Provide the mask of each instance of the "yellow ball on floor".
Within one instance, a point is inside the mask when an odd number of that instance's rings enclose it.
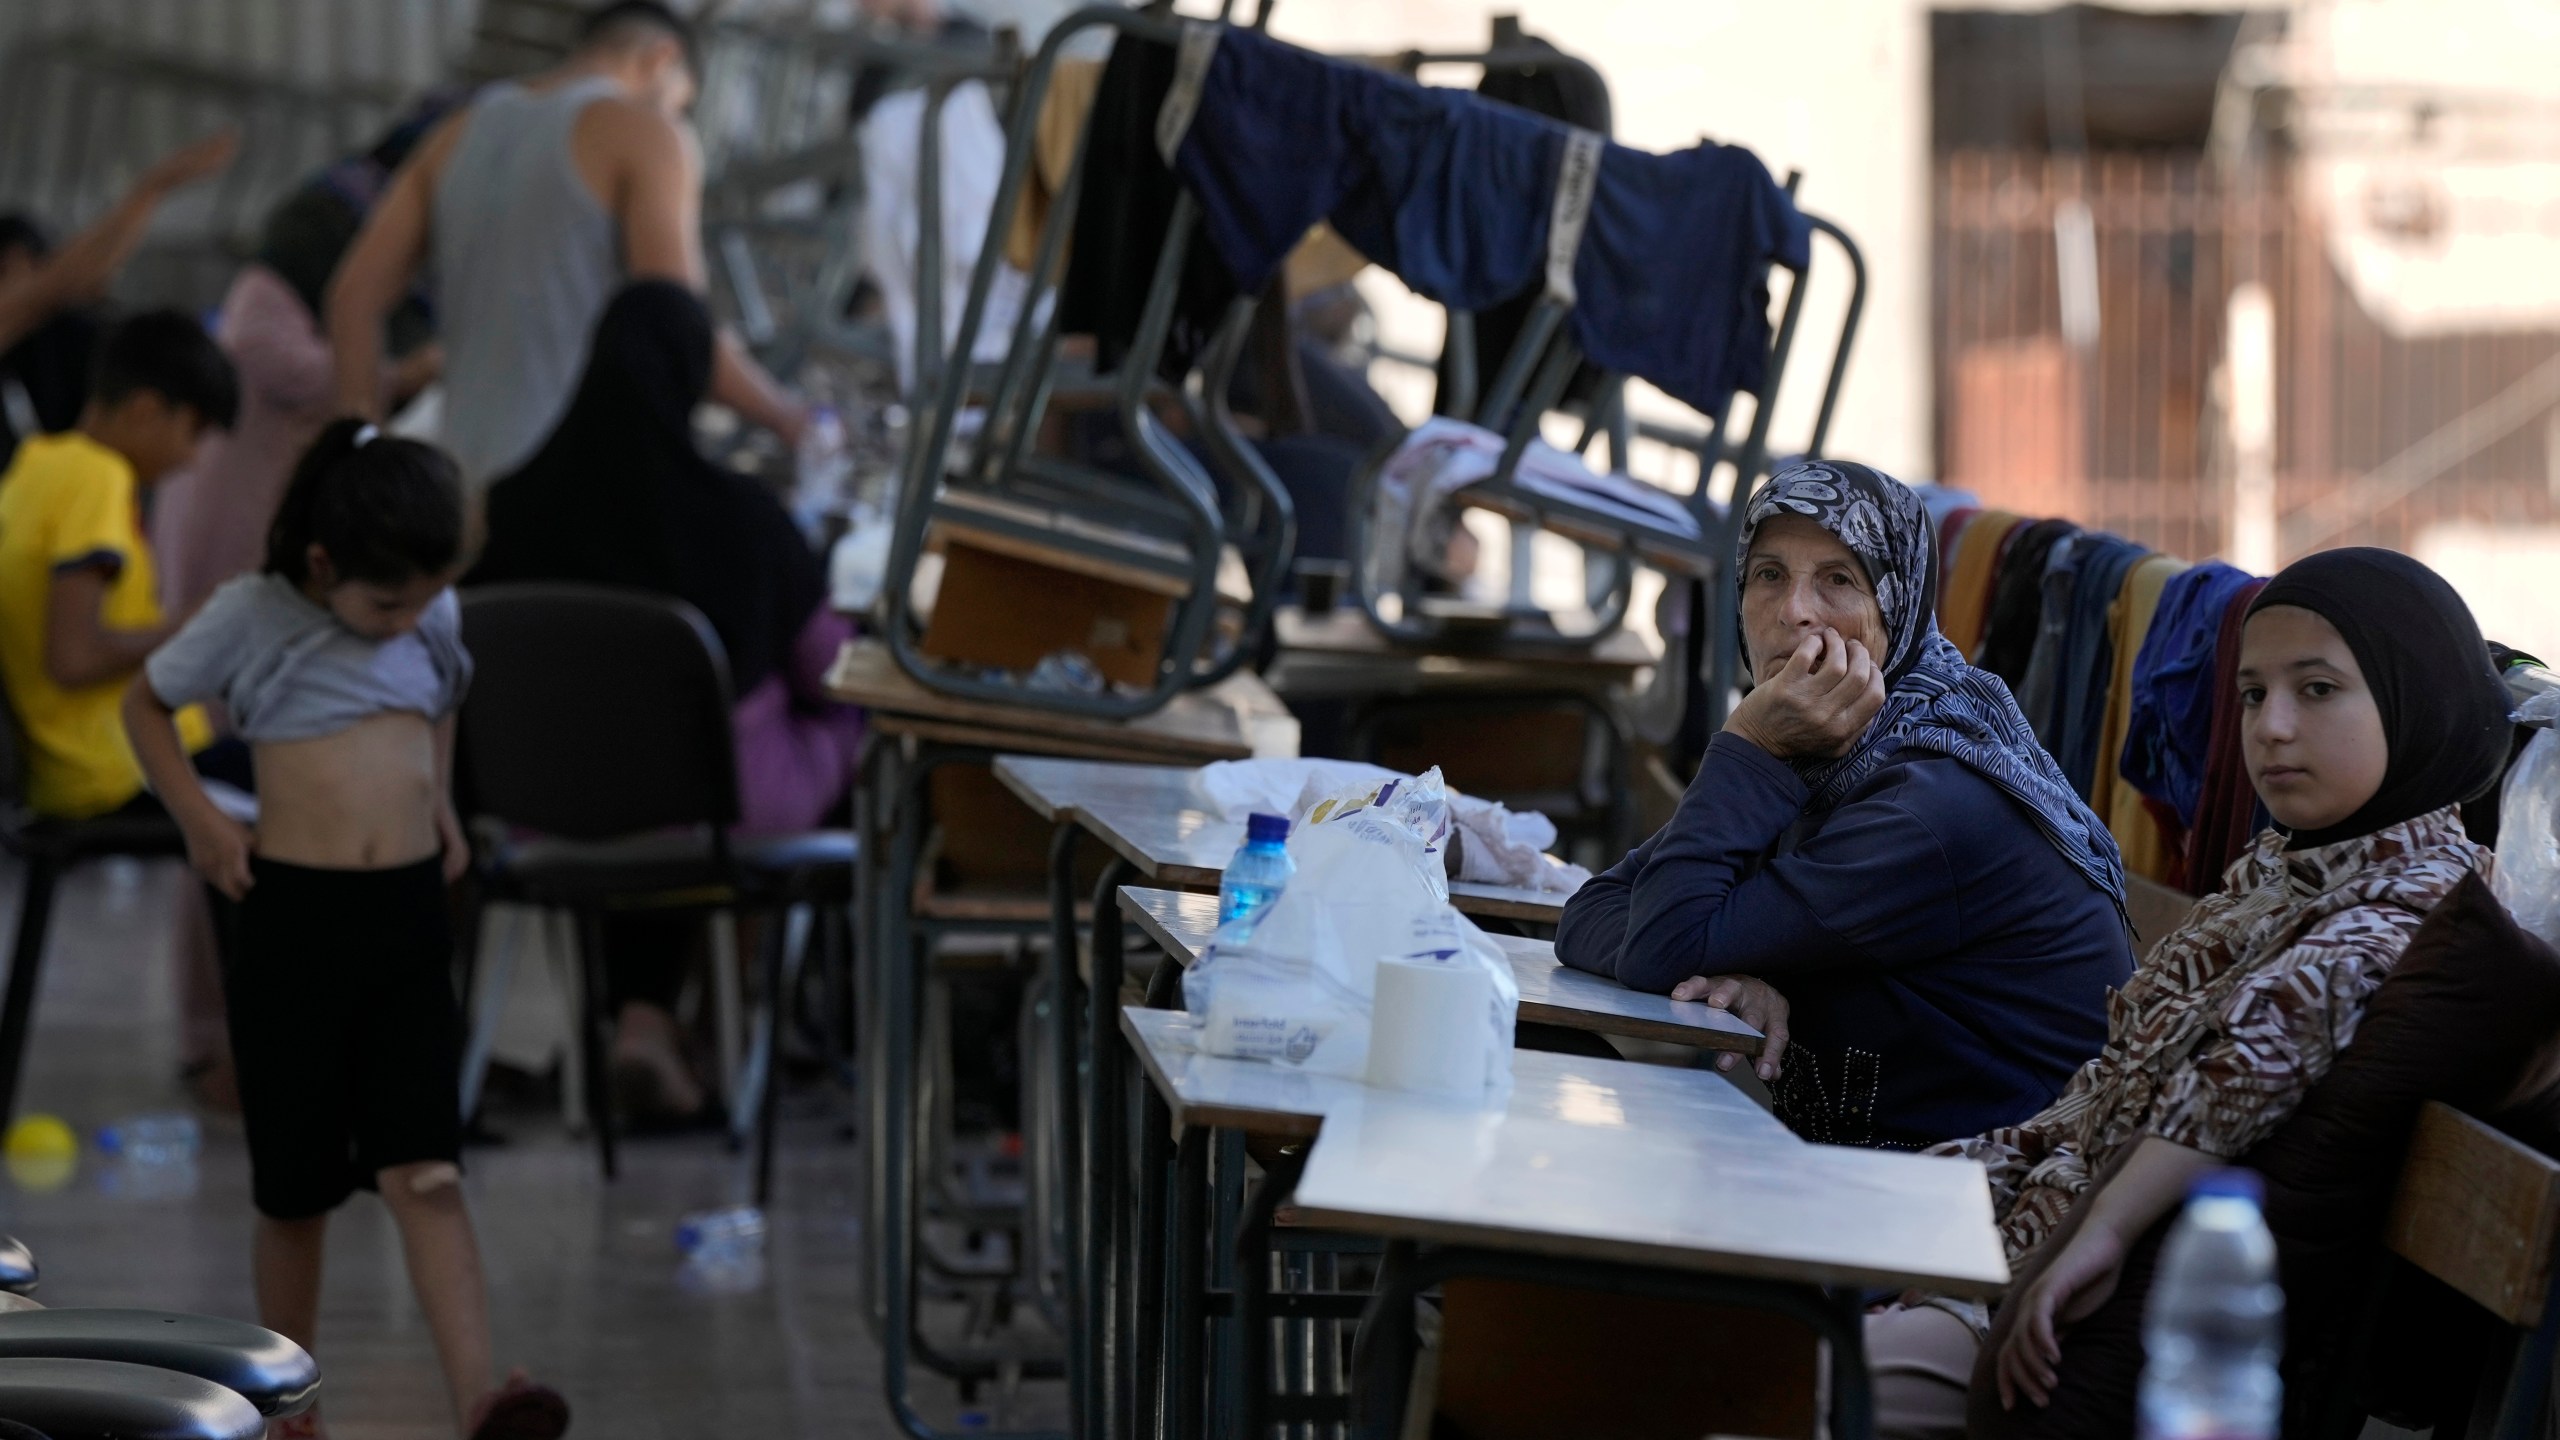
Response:
[[[75,1158],[79,1148],[77,1136],[65,1122],[49,1114],[30,1114],[20,1118],[8,1128],[4,1142],[0,1142],[8,1158],[33,1160]]]
[[[76,1134],[59,1118],[44,1114],[29,1114],[12,1123],[0,1145],[10,1177],[22,1189],[33,1192],[48,1192],[60,1189],[71,1181],[77,1167],[79,1144]]]

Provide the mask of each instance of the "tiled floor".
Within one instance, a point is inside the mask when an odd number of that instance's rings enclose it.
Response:
[[[680,1213],[741,1197],[744,1169],[713,1137],[632,1143],[619,1182],[602,1182],[591,1149],[550,1124],[515,1121],[513,1144],[471,1152],[468,1188],[488,1258],[498,1353],[563,1389],[577,1410],[573,1434],[618,1440],[851,1439],[895,1434],[879,1392],[877,1352],[860,1313],[856,1154],[816,1096],[798,1096],[785,1134],[766,1283],[746,1294],[706,1295],[681,1283],[670,1234]],[[82,869],[62,890],[21,1111],[55,1113],[87,1135],[118,1115],[183,1106],[176,1074],[176,1009],[166,935],[176,867],[124,865]],[[53,1305],[134,1305],[255,1317],[249,1281],[247,1167],[236,1124],[208,1122],[204,1155],[191,1184],[148,1186],[88,1153],[67,1185],[42,1193],[0,1180],[0,1226],[33,1246],[45,1274],[40,1298]],[[428,1338],[405,1283],[396,1237],[377,1201],[359,1196],[334,1226],[320,1346],[330,1431],[341,1440],[429,1440],[451,1434]],[[1060,1404],[1056,1385],[1033,1386],[989,1419],[1054,1420]],[[918,1400],[928,1416],[956,1424],[962,1415],[949,1386],[921,1385]],[[0,917],[15,922],[17,874],[0,868]]]

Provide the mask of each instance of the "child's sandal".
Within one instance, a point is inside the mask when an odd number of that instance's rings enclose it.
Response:
[[[470,1440],[559,1440],[568,1430],[570,1414],[567,1400],[557,1392],[517,1376],[482,1400]]]

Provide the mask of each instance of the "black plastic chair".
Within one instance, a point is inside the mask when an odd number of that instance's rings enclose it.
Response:
[[[268,1421],[249,1400],[217,1383],[175,1371],[127,1361],[68,1358],[0,1358],[0,1417],[50,1440],[260,1440]]]
[[[248,1401],[263,1417],[283,1417],[299,1413],[316,1400],[321,1378],[314,1357],[287,1337],[253,1324],[228,1318],[137,1309],[28,1309],[0,1314],[0,1362],[30,1359],[67,1359],[122,1362],[190,1376],[222,1387]]]
[[[478,817],[544,838],[496,844],[479,866],[487,897],[570,911],[576,916],[584,996],[579,1037],[590,1116],[607,1178],[618,1169],[607,1057],[603,920],[607,912],[746,910],[850,903],[856,840],[850,831],[732,838],[739,811],[730,681],[723,648],[700,612],[670,597],[587,586],[541,583],[497,586],[465,592],[462,627],[477,670],[462,712],[458,749],[464,789]],[[765,942],[765,1047],[775,1054],[783,1005],[780,925]],[[776,1081],[769,1070],[758,1127],[758,1201],[770,1190]]]
[[[56,889],[64,873],[82,861],[115,856],[145,858],[184,856],[184,839],[174,822],[162,816],[67,820],[37,816],[25,804],[23,739],[12,706],[0,697],[0,850],[23,861],[24,879],[4,998],[0,1000],[0,1129],[12,1120],[43,962]]]

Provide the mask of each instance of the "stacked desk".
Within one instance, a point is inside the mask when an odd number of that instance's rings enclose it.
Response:
[[[1641,675],[1660,660],[1649,641],[1620,628],[1581,648],[1527,645],[1495,638],[1475,645],[1458,638],[1426,649],[1381,636],[1354,604],[1317,614],[1286,607],[1274,612],[1275,659],[1266,674],[1275,692],[1303,713],[1322,739],[1328,709],[1339,710],[1339,732],[1326,752],[1365,759],[1404,771],[1439,763],[1458,788],[1546,812],[1569,830],[1595,837],[1610,860],[1632,844],[1628,702]],[[1560,749],[1557,729],[1568,718],[1580,721],[1579,742]]]
[[[1476,697],[1558,693],[1601,693],[1624,688],[1660,657],[1637,634],[1621,627],[1583,650],[1498,644],[1481,647],[1415,648],[1380,635],[1355,606],[1347,604],[1316,615],[1291,606],[1274,610],[1274,629],[1279,653],[1265,676],[1283,699],[1372,699],[1382,697],[1465,695]]]

